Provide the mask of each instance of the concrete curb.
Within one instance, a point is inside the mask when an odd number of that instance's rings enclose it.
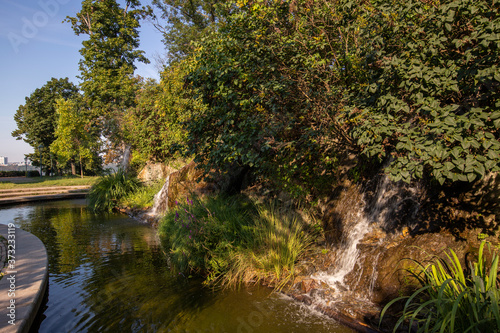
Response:
[[[7,189],[0,189],[0,194],[6,194],[18,192],[23,193],[32,193],[48,191],[61,191],[63,192],[68,191],[89,190],[91,186],[87,185],[80,185],[76,186],[57,186],[35,187],[19,187]]]
[[[59,200],[64,199],[70,199],[85,198],[88,193],[86,192],[82,192],[78,193],[64,193],[48,195],[36,195],[32,196],[14,197],[6,199],[0,199],[0,206],[11,205],[21,203],[41,201]]]
[[[7,333],[16,332],[23,333],[28,332],[36,316],[38,310],[43,300],[44,295],[47,289],[48,279],[48,258],[46,249],[44,245],[37,237],[30,233],[17,228],[10,228],[6,225],[0,224],[0,235],[11,241],[8,245],[15,245],[15,249],[11,247],[5,250],[14,250],[16,253],[10,252],[14,257],[14,262],[8,262],[2,271],[4,275],[0,281],[0,333]]]

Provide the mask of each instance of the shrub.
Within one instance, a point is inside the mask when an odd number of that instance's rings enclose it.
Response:
[[[158,181],[146,186],[142,186],[138,187],[135,191],[129,193],[120,200],[120,205],[137,208],[141,208],[152,207],[154,203],[154,198],[156,194],[160,191],[164,183],[162,181]]]
[[[117,204],[118,200],[130,193],[136,190],[139,186],[139,182],[136,178],[130,177],[122,170],[120,170],[100,178],[91,188],[88,197],[89,208],[95,212],[102,211],[111,211]]]
[[[483,241],[480,246],[478,254],[478,260],[470,265],[470,270],[464,270],[456,254],[451,250],[447,256],[448,262],[442,259],[436,259],[434,263],[424,266],[417,262],[417,270],[411,273],[420,283],[422,287],[409,296],[400,297],[388,303],[384,308],[381,314],[381,318],[390,306],[399,301],[406,300],[402,314],[394,328],[395,332],[404,322],[409,321],[409,327],[421,332],[500,332],[500,285],[497,279],[499,255],[493,252],[489,266],[483,252],[486,243]]]
[[[485,0],[457,0],[429,1],[413,0],[392,2],[378,0],[370,2],[369,6],[359,3],[366,8],[364,22],[360,27],[361,49],[366,60],[364,68],[368,80],[364,86],[352,85],[354,96],[349,102],[353,107],[350,114],[353,127],[351,133],[367,158],[392,159],[386,170],[393,180],[409,182],[414,179],[430,176],[439,182],[473,181],[482,178],[490,172],[499,172],[500,152],[499,134],[500,122],[500,74],[499,67],[500,51],[499,42],[500,24],[498,3]]]
[[[257,209],[252,203],[235,198],[217,197],[208,198],[204,201],[187,199],[186,203],[176,205],[177,209],[168,213],[160,226],[160,236],[163,246],[169,251],[171,262],[181,272],[198,273],[206,276],[206,283],[222,285],[228,287],[242,283],[257,282],[263,280],[280,288],[293,276],[296,261],[311,242],[311,237],[303,231],[300,220],[285,212],[280,212],[277,208],[261,206]]]
[[[25,176],[25,171],[1,171],[0,169],[0,177],[14,177]]]
[[[304,231],[302,220],[290,211],[280,211],[276,206],[260,206],[258,210],[255,226],[252,230],[252,245],[250,249],[233,255],[230,271],[222,279],[223,284],[234,285],[243,282],[258,282],[263,280],[279,289],[292,279],[295,273],[295,264],[299,258],[313,242],[312,236]]]
[[[40,174],[38,170],[30,170],[29,172],[28,170],[27,177],[40,177]]]
[[[193,200],[187,199],[185,203],[177,204],[177,208],[166,215],[160,227],[159,231],[163,246],[169,250],[172,263],[181,271],[186,271],[207,274],[212,277],[217,276],[227,270],[229,257],[236,247],[246,243],[250,234],[249,229],[250,222],[247,203],[241,201],[234,198],[216,197],[211,197],[203,202],[197,198]]]

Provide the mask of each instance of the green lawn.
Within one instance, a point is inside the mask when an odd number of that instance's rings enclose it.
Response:
[[[62,177],[56,176],[58,177],[32,177],[28,178],[24,177],[12,177],[0,178],[0,189],[24,188],[37,187],[64,186],[91,185],[100,177],[86,177],[82,178],[73,176],[66,176]]]

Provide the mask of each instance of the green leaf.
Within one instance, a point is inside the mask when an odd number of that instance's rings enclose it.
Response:
[[[499,156],[498,152],[492,149],[489,149],[487,153],[487,157],[491,160],[498,160]]]
[[[478,164],[474,169],[475,172],[481,175],[481,177],[484,177],[485,175],[485,170],[483,165],[482,164]]]
[[[467,176],[467,180],[470,182],[474,181],[476,178],[477,177],[475,173],[468,173]]]

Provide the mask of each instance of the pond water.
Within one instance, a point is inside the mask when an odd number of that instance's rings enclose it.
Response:
[[[93,214],[88,211],[84,200],[72,200],[32,204],[0,209],[0,224],[15,223],[17,227],[32,233],[42,240],[47,249],[49,257],[49,279],[48,296],[38,316],[33,332],[252,332],[318,332],[348,333],[353,331],[302,305],[262,287],[244,288],[234,291],[214,291],[203,286],[199,280],[174,273],[169,269],[168,260],[162,251],[153,228],[120,214]]]

